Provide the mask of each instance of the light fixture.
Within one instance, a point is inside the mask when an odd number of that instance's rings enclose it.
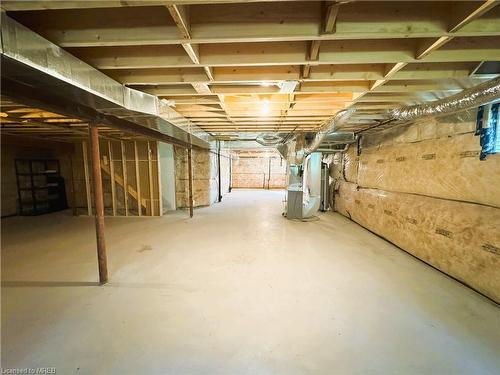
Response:
[[[270,107],[269,100],[265,99],[261,101],[261,104],[260,111],[262,115],[266,115],[270,113]]]
[[[285,93],[289,94],[294,92],[297,85],[298,85],[298,81],[283,81],[278,85],[280,89],[279,93]]]
[[[275,85],[275,83],[263,81],[260,85],[264,87],[269,87]]]

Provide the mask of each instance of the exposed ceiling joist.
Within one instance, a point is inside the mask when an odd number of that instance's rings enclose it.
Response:
[[[0,5],[20,22],[123,84],[167,99],[185,117],[212,134],[257,133],[264,131],[312,131],[341,109],[352,106],[358,110],[357,124],[366,124],[381,111],[401,105],[423,103],[456,93],[463,89],[495,77],[500,73],[495,64],[500,60],[500,10],[495,1],[410,2],[406,1],[237,1],[232,0],[150,1],[7,1]],[[69,125],[71,120],[47,115],[42,121]],[[292,92],[281,92],[288,82],[299,82]],[[33,12],[14,12],[21,9]]]

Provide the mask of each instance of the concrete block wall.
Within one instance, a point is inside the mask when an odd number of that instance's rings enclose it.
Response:
[[[475,112],[465,112],[458,115],[415,123],[405,127],[401,126],[362,138],[359,147],[351,147],[347,153],[334,159],[331,165],[332,184],[335,190],[334,203],[337,211],[399,246],[406,251],[500,303],[500,233],[496,228],[500,228],[500,155],[489,155],[485,161],[479,161],[479,137],[474,136]]]

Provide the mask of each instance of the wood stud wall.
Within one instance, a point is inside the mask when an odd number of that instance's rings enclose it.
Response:
[[[100,140],[102,174],[104,195],[105,213],[112,216],[160,216],[161,208],[158,169],[157,143],[153,141],[112,141]],[[88,144],[85,140],[75,145],[75,156],[73,160],[73,171],[75,188],[76,204],[79,214],[93,215],[93,204],[89,171],[90,165]]]

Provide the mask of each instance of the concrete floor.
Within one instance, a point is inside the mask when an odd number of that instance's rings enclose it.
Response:
[[[223,203],[197,210],[191,221],[184,212],[160,218],[110,218],[106,220],[111,283],[103,287],[96,286],[96,263],[93,219],[84,217],[74,218],[65,213],[36,217],[19,217],[2,220],[2,367],[35,367],[56,366],[58,374],[191,373],[208,374],[385,373],[405,374],[414,373],[500,373],[500,308],[476,293],[412,257],[340,215],[329,213],[321,214],[321,220],[307,223],[286,221],[281,216],[282,191],[238,191],[224,197]]]

